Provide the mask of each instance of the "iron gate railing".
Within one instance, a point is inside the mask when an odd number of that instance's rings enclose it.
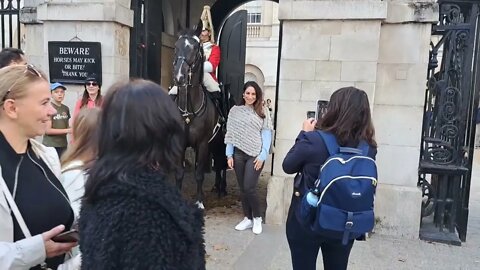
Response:
[[[20,48],[20,28],[19,13],[21,4],[21,0],[0,0],[0,16],[1,38],[1,48],[10,47],[15,47]]]
[[[422,221],[420,231],[420,239],[459,245],[466,240],[469,195],[474,144],[476,108],[478,107],[479,71],[478,63],[479,7],[478,1],[458,0],[443,1],[439,0],[439,24],[432,26],[432,40],[428,69],[422,135],[418,185],[422,187],[424,199],[422,205]]]

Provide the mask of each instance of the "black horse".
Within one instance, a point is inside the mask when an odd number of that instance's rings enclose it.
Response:
[[[175,44],[175,56],[173,66],[174,85],[178,87],[178,93],[176,99],[176,103],[185,122],[186,143],[184,153],[187,147],[192,147],[195,152],[194,173],[197,186],[196,203],[200,208],[204,208],[203,200],[204,200],[203,186],[204,176],[205,172],[209,171],[211,166],[210,149],[214,155],[214,160],[219,160],[218,166],[214,166],[218,176],[226,175],[221,172],[222,164],[221,158],[225,159],[225,152],[217,149],[225,149],[222,137],[221,127],[218,122],[219,116],[213,101],[208,96],[202,85],[203,77],[203,66],[204,58],[203,49],[198,37],[202,28],[198,28],[198,30],[183,30]],[[181,189],[185,169],[183,165],[176,173],[176,183],[178,188]],[[224,188],[219,187],[219,194]],[[217,156],[220,152],[221,157]]]

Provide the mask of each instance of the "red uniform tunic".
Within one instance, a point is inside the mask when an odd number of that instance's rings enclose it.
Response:
[[[207,61],[211,63],[213,69],[212,73],[211,71],[210,73],[214,80],[218,82],[218,80],[216,76],[216,70],[219,64],[221,55],[219,46],[216,45],[209,42],[205,43],[204,44],[204,51],[205,55],[208,60]]]

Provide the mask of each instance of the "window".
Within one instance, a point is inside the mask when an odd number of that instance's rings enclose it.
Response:
[[[261,13],[247,13],[247,23],[252,24],[260,24],[261,22]]]

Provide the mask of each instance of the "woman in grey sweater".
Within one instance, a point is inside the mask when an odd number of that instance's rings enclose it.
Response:
[[[234,106],[229,112],[227,124],[227,131],[225,136],[226,152],[229,167],[234,168],[240,190],[242,205],[245,218],[240,223],[236,225],[235,229],[241,231],[247,229],[252,228],[253,233],[258,234],[262,233],[262,218],[260,214],[259,203],[256,192],[259,177],[265,161],[268,155],[272,137],[272,123],[268,113],[266,114],[262,105],[263,97],[263,93],[257,83],[250,81],[244,84],[243,99],[240,106]]]

